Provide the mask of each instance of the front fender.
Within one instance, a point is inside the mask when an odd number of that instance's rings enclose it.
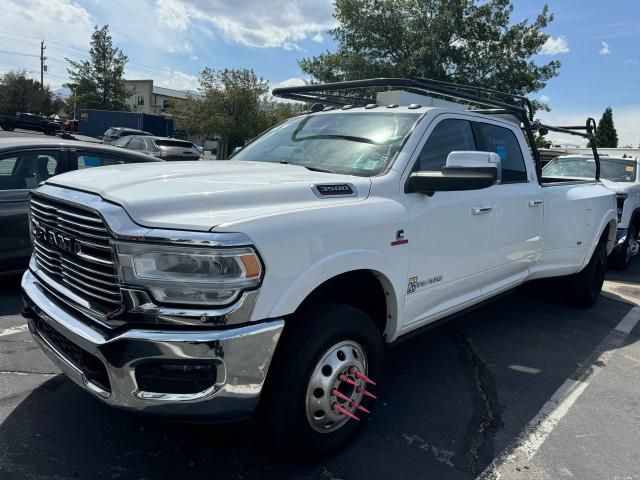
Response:
[[[277,318],[294,313],[306,298],[317,288],[327,281],[339,275],[357,270],[365,270],[370,271],[378,277],[387,294],[388,318],[386,334],[391,337],[397,328],[398,314],[398,302],[404,297],[398,287],[402,284],[402,274],[387,257],[375,251],[358,249],[338,252],[320,260],[310,266],[296,277],[271,310],[269,318]]]

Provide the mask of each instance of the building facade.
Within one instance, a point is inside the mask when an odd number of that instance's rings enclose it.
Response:
[[[188,92],[170,89],[153,85],[153,80],[124,80],[125,88],[134,93],[127,99],[127,103],[133,112],[145,113],[155,115],[164,115],[171,100],[185,100],[192,94]]]

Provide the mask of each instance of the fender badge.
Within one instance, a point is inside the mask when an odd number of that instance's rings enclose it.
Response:
[[[404,230],[398,230],[396,233],[396,240],[391,242],[390,244],[391,246],[395,246],[399,245],[406,244],[410,241],[404,237],[405,234]]]

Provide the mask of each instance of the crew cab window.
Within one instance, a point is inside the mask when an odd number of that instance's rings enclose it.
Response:
[[[39,183],[47,179],[56,174],[59,166],[59,159],[60,152],[36,152],[31,151],[6,154],[0,157],[0,190],[29,189],[37,187]]]
[[[442,121],[433,129],[421,151],[417,161],[414,167],[415,171],[440,171],[441,167],[445,166],[448,155],[453,151],[472,151],[477,150],[475,144],[473,132],[469,121],[457,119],[447,119]]]
[[[99,152],[88,152],[77,155],[77,168],[80,169],[104,166],[128,163],[126,160],[119,156],[106,154]]]
[[[479,151],[496,152],[501,157],[502,171],[501,183],[510,183],[527,182],[527,174],[524,160],[519,142],[513,132],[509,129],[489,124],[474,122],[473,126]]]

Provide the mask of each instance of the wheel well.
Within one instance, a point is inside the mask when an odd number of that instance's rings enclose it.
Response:
[[[391,290],[384,277],[370,270],[356,270],[336,276],[326,281],[311,292],[298,308],[296,313],[319,303],[340,303],[350,305],[363,311],[375,322],[381,333],[385,332],[388,322],[393,318],[391,310]]]

